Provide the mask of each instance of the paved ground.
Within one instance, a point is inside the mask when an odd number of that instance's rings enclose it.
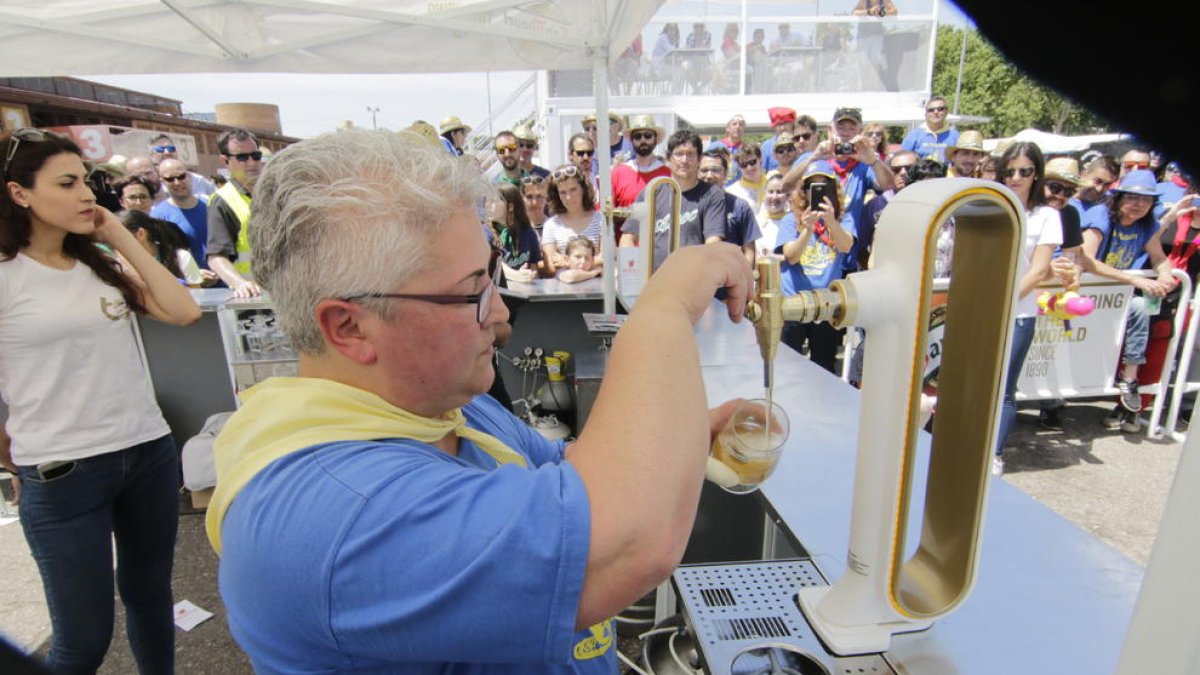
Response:
[[[1159,441],[1104,430],[1099,423],[1108,408],[1098,403],[1073,404],[1062,413],[1067,431],[1055,433],[1039,429],[1034,412],[1023,412],[1013,433],[1004,479],[1143,565],[1147,562],[1181,448],[1177,442]],[[216,559],[204,537],[202,515],[181,515],[174,585],[177,600],[187,599],[216,615],[190,632],[177,631],[177,672],[183,675],[211,673],[225,675],[250,672],[248,662],[229,636],[216,587]],[[0,634],[28,649],[42,648],[49,635],[49,624],[36,569],[31,560],[18,523],[0,526],[0,569],[4,569],[5,592],[0,601]],[[119,630],[101,673],[122,674],[136,672],[124,635]]]

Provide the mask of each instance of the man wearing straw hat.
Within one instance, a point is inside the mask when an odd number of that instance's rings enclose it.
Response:
[[[983,137],[980,131],[970,130],[961,133],[956,143],[945,151],[950,165],[947,177],[976,178],[979,164],[987,154],[983,146]]]
[[[611,176],[614,206],[625,207],[632,205],[649,181],[660,176],[671,177],[671,170],[653,152],[664,135],[664,129],[657,125],[653,115],[642,114],[633,116],[626,134],[635,151],[633,159],[613,167]]]
[[[470,132],[471,128],[463,123],[459,117],[449,116],[442,120],[439,126],[439,132],[443,145],[451,155],[460,156],[464,153],[464,147],[467,136]]]
[[[519,165],[523,176],[535,176],[546,180],[551,175],[549,170],[534,163],[533,158],[538,148],[538,139],[528,125],[522,124],[514,127],[511,133],[516,137],[519,147]]]

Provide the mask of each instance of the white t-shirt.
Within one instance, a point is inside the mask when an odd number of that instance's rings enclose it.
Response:
[[[50,268],[20,253],[14,259],[0,263],[0,394],[10,409],[6,429],[13,440],[12,455],[16,465],[30,466],[53,460],[75,460],[120,450],[171,433],[150,391],[147,375],[138,353],[129,312],[119,291],[103,283],[82,261],[67,271]]]
[[[1035,249],[1040,245],[1060,246],[1063,241],[1062,226],[1059,211],[1045,205],[1036,207],[1026,213],[1026,226],[1023,252],[1019,259],[1017,278],[1018,283],[1030,268]],[[1039,293],[1035,288],[1024,297],[1017,300],[1016,317],[1033,317],[1037,315],[1037,297]]]
[[[564,223],[558,215],[553,216],[544,223],[542,234],[542,245],[554,243],[559,253],[566,254],[566,246],[568,241],[577,236],[585,236],[592,240],[598,253],[600,251],[601,239],[603,232],[603,216],[597,212],[593,212],[590,221],[582,231],[577,233]]]

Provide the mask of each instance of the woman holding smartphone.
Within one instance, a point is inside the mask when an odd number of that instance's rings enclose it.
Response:
[[[793,192],[791,198],[792,212],[781,221],[774,252],[784,257],[781,272],[782,289],[786,295],[794,295],[799,291],[825,288],[843,276],[844,262],[855,242],[855,226],[851,215],[843,215],[843,198],[838,178],[831,164],[823,159],[809,164],[798,187]],[[809,324],[787,321],[783,326],[781,341],[799,352],[807,340],[811,360],[832,373],[836,371],[836,353],[844,332],[825,323]]]
[[[54,633],[47,663],[54,672],[96,672],[110,644],[113,625],[113,541],[115,537],[117,586],[126,608],[128,635],[140,672],[172,673],[174,654],[171,578],[178,509],[178,458],[170,432],[156,404],[132,334],[131,312],[138,312],[177,326],[197,321],[201,313],[186,289],[152,256],[111,212],[96,205],[79,148],[65,137],[29,128],[0,136],[3,188],[0,192],[0,389],[10,413],[0,435],[0,463],[19,475],[21,484],[20,517],[25,536],[41,573]]]

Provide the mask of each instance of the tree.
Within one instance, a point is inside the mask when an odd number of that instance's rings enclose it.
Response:
[[[1018,70],[976,31],[939,25],[935,53],[932,90],[946,97],[952,110],[963,39],[965,35],[967,45],[958,110],[959,114],[989,117],[991,121],[974,127],[990,137],[1007,137],[1029,127],[1062,134],[1103,133],[1108,130],[1102,119],[1042,85]]]

